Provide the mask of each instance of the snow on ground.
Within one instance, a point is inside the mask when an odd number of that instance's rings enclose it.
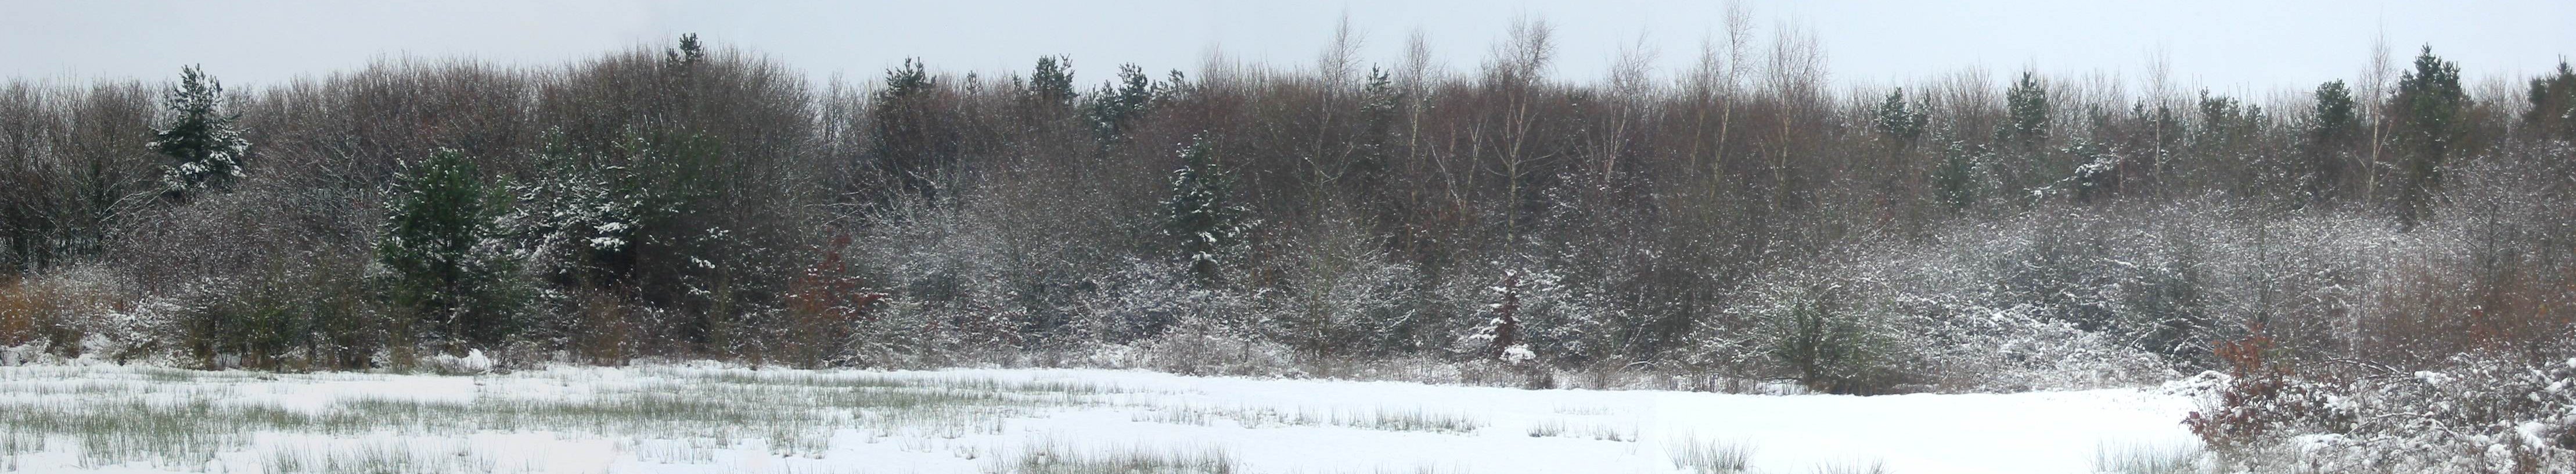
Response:
[[[1873,464],[1890,473],[2078,473],[2108,470],[2096,460],[2141,451],[2188,452],[2198,444],[2179,422],[2192,405],[2183,397],[2146,390],[1859,397],[1747,395],[1657,391],[1528,390],[1373,382],[1188,377],[1137,371],[982,369],[901,372],[758,370],[701,365],[624,368],[570,367],[476,376],[203,372],[147,368],[56,366],[0,367],[0,472],[479,472],[646,473],[782,472],[1118,472],[1078,469],[1112,464],[1195,466],[1198,472],[1275,472],[1690,473],[1675,460],[1688,452],[1742,452],[1748,473],[1866,472]]]

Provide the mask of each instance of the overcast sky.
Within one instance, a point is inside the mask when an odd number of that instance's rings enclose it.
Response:
[[[1515,16],[1541,19],[1554,26],[1560,43],[1556,74],[1575,81],[1598,78],[1622,47],[1646,44],[1668,75],[1694,59],[1701,43],[1723,22],[1723,1],[1597,0],[1513,1],[1423,0],[1328,2],[1173,0],[1118,2],[1018,1],[685,2],[652,0],[510,1],[0,1],[0,76],[69,79],[112,77],[168,78],[183,64],[200,63],[230,84],[264,84],[359,67],[381,56],[470,57],[506,64],[546,66],[695,31],[713,45],[766,53],[821,80],[839,74],[864,81],[906,57],[921,57],[937,71],[1024,71],[1039,54],[1070,55],[1082,83],[1099,81],[1119,63],[1136,62],[1149,70],[1194,69],[1214,50],[1236,59],[1276,64],[1312,62],[1327,42],[1345,14],[1364,38],[1367,60],[1396,63],[1407,35],[1421,30],[1441,62],[1460,71],[1479,64]],[[1821,41],[1834,82],[1884,85],[1980,67],[1998,74],[2032,67],[2049,74],[2112,73],[2136,81],[2159,50],[2180,82],[2233,92],[2304,88],[2324,80],[2358,76],[2381,34],[2402,62],[2424,43],[2461,64],[2469,77],[2521,77],[2548,69],[2576,49],[2576,0],[2515,1],[1989,0],[1943,5],[1910,0],[1746,1],[1761,39],[1783,25],[1810,30]]]

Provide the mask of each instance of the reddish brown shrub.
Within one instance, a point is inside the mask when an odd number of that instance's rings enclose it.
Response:
[[[2291,364],[2281,360],[2274,340],[2258,329],[2242,339],[2219,343],[2213,352],[2229,369],[2230,379],[2218,394],[2217,405],[2189,414],[2184,423],[2208,445],[2221,451],[2266,444],[2284,428],[2319,418],[2312,416],[2326,409],[2326,392],[2313,384],[2296,378]]]
[[[0,346],[13,346],[26,343],[37,337],[36,319],[44,303],[38,291],[18,278],[0,279]]]
[[[834,238],[831,246],[821,249],[822,257],[791,283],[787,298],[790,328],[782,341],[781,361],[807,367],[826,365],[838,358],[844,343],[850,340],[855,326],[869,318],[868,306],[889,296],[883,293],[864,291],[857,278],[851,277],[841,251],[852,239],[844,234]]]
[[[622,365],[641,355],[639,346],[642,332],[640,310],[612,292],[599,290],[586,290],[575,293],[573,329],[566,343],[576,355],[594,364]]]

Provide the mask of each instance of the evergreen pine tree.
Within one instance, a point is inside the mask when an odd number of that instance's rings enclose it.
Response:
[[[1249,225],[1244,219],[1247,210],[1231,201],[1233,177],[1214,161],[1212,145],[1205,136],[1198,136],[1181,153],[1185,165],[1172,172],[1170,197],[1165,201],[1165,235],[1175,237],[1192,270],[1205,281],[1213,282],[1218,277],[1218,257],[1239,242]]]
[[[1971,145],[1951,139],[1943,153],[1942,163],[1933,173],[1935,199],[1955,211],[1964,211],[1976,205],[1984,181],[1981,177],[1982,163],[1991,161],[1991,152],[1981,145]]]
[[[2572,69],[2567,62],[2562,61],[2553,74],[2531,80],[2529,98],[2532,108],[2526,112],[2524,119],[2547,136],[2562,140],[2576,141],[2576,69]]]
[[[1996,134],[2001,150],[2009,160],[1996,169],[2006,189],[2027,189],[2045,186],[2072,171],[2071,167],[2062,165],[2064,161],[2052,158],[2045,147],[2049,132],[2050,106],[2045,85],[2038,80],[2035,72],[2025,71],[2006,93],[2008,123],[2001,125]]]
[[[2305,178],[2305,191],[2312,203],[2333,201],[2343,194],[2343,185],[2353,171],[2348,168],[2343,145],[2357,133],[2359,125],[2356,103],[2343,80],[2335,80],[2321,84],[2314,93],[2315,107],[2307,121],[2309,128],[2309,154],[2310,162]]]
[[[1029,89],[1032,98],[1040,105],[1058,109],[1070,108],[1075,103],[1076,95],[1073,84],[1073,73],[1069,60],[1059,56],[1044,56],[1039,58],[1032,72]]]
[[[1375,183],[1385,180],[1381,173],[1387,168],[1385,161],[1394,140],[1395,126],[1402,119],[1399,115],[1404,93],[1398,89],[1387,72],[1373,67],[1367,76],[1367,81],[1362,90],[1363,101],[1360,108],[1363,125],[1355,153],[1356,165],[1351,171],[1375,191]]]
[[[1884,101],[1876,109],[1875,124],[1880,132],[1903,143],[1911,143],[1922,134],[1928,123],[1929,114],[1919,108],[1909,109],[1901,87],[1891,91]]]
[[[519,266],[503,245],[497,220],[506,206],[506,197],[481,181],[473,164],[456,150],[440,150],[401,176],[387,208],[387,220],[377,250],[377,261],[390,270],[387,285],[393,303],[410,311],[440,338],[481,346],[494,345],[511,332],[516,295],[512,288]]]
[[[2019,79],[2007,92],[2007,101],[2009,124],[1999,134],[2008,141],[2027,147],[2036,146],[2047,138],[2049,131],[2050,113],[2046,87],[2036,77],[2035,72],[2024,72]]]
[[[684,68],[702,61],[704,57],[704,49],[696,34],[691,33],[680,36],[677,48],[666,50],[666,64],[674,68]]]
[[[172,117],[166,128],[156,129],[154,139],[146,144],[150,149],[171,159],[173,163],[164,167],[163,184],[165,195],[183,199],[188,193],[209,188],[221,191],[228,190],[232,181],[243,176],[242,163],[250,144],[232,124],[239,116],[223,111],[223,95],[221,83],[195,66],[184,67],[180,83],[164,93],[163,103]]]
[[[883,87],[873,95],[869,112],[871,154],[868,168],[880,179],[881,186],[861,191],[880,203],[905,196],[936,199],[949,163],[957,157],[960,138],[937,103],[940,89],[937,81],[927,74],[925,65],[914,59],[906,59],[901,67],[888,70]]]
[[[1491,317],[1475,327],[1465,339],[1466,349],[1479,352],[1482,357],[1507,363],[1520,363],[1532,361],[1537,357],[1524,340],[1521,317],[1522,299],[1527,291],[1523,279],[1524,274],[1516,270],[1507,270],[1503,279],[1496,285],[1488,288],[1488,292],[1494,293],[1499,301],[1487,305],[1485,313]]]
[[[1153,98],[1154,86],[1135,64],[1121,65],[1117,80],[1103,87],[1094,96],[1088,110],[1098,141],[1104,146],[1123,138],[1131,122],[1145,113]]]
[[[2394,203],[2401,228],[2412,229],[2428,217],[2433,195],[2441,185],[2442,169],[2463,135],[2468,97],[2459,81],[2458,65],[2433,55],[2427,45],[2415,60],[2413,70],[2402,74],[2394,100],[2399,142],[2405,146],[2409,154],[2397,170],[2397,195]]]

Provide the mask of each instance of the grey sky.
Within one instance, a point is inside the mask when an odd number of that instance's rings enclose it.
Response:
[[[264,84],[358,67],[379,56],[474,57],[504,64],[549,65],[696,31],[713,44],[763,52],[820,79],[839,74],[864,81],[905,57],[920,56],[938,71],[1022,71],[1039,54],[1069,54],[1083,82],[1099,81],[1119,63],[1135,62],[1152,71],[1195,68],[1213,49],[1237,59],[1276,64],[1312,62],[1345,13],[1363,36],[1368,61],[1394,63],[1410,31],[1423,30],[1435,54],[1451,69],[1474,68],[1517,15],[1541,19],[1557,27],[1559,76],[1582,81],[1601,76],[1621,48],[1644,41],[1668,75],[1696,58],[1699,43],[1722,24],[1724,2],[1651,0],[1266,2],[1183,0],[1115,2],[1008,1],[694,2],[636,0],[339,2],[7,1],[0,19],[0,76],[49,78],[170,77],[181,64],[199,63],[231,84]],[[2383,34],[2401,62],[2423,43],[2463,65],[2468,77],[2519,77],[2545,70],[2576,49],[2576,2],[2562,0],[2433,2],[2186,0],[1993,0],[1944,5],[1905,0],[1747,1],[1760,40],[1784,24],[1809,30],[1821,41],[1834,81],[1846,84],[1910,81],[1977,67],[1999,74],[2031,66],[2049,74],[2115,73],[2135,81],[2156,50],[2168,58],[2176,81],[2235,92],[2307,87],[2321,80],[2356,77],[2368,60],[2374,36]]]

